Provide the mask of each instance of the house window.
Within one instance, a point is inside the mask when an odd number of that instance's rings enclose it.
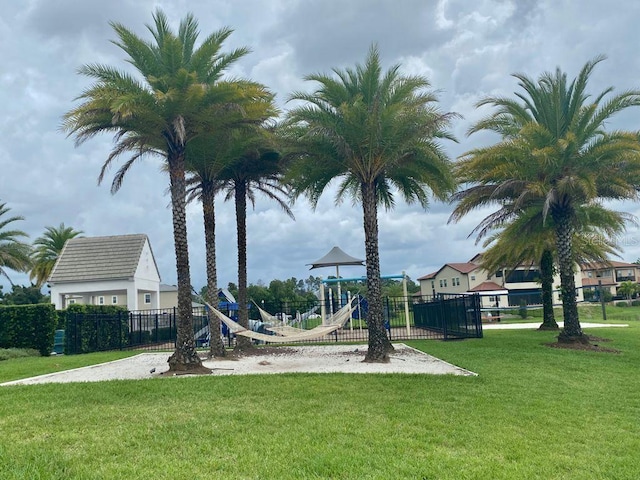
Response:
[[[151,294],[149,293],[145,293],[144,296],[144,303],[147,304],[151,304]]]
[[[76,302],[76,300],[74,299],[69,299],[67,302],[69,305],[77,303]]]
[[[476,278],[475,275],[471,275],[470,278],[471,281],[475,281]]]
[[[498,278],[499,278],[503,276],[503,274],[502,270],[499,270],[495,272],[495,277]]]
[[[445,279],[443,281],[445,289],[447,286],[447,279]]]
[[[440,288],[444,287],[443,286],[443,282],[442,278],[439,282]]]
[[[111,303],[113,304],[117,304],[118,302],[118,297],[114,295],[113,297],[112,295]]]
[[[460,284],[460,279],[459,277],[455,277],[453,278],[452,279],[452,286],[459,286]]]
[[[105,301],[104,296],[99,296],[98,299],[98,304],[100,305],[104,305],[105,303]]]
[[[497,301],[497,296],[489,296],[489,302],[494,303]]]

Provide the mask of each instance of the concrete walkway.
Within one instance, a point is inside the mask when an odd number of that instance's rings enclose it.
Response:
[[[538,329],[542,322],[530,322],[528,323],[483,323],[482,327],[483,330],[504,329]],[[628,324],[613,324],[580,322],[580,324],[583,329],[612,327],[628,327]],[[564,322],[557,322],[560,328],[564,328]]]

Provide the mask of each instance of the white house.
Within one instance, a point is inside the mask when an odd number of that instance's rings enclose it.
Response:
[[[57,309],[64,309],[70,304],[77,303],[99,305],[115,305],[126,306],[128,310],[160,309],[160,276],[147,235],[141,234],[113,236],[73,238],[67,241],[56,263],[48,281],[51,292],[51,299]]]

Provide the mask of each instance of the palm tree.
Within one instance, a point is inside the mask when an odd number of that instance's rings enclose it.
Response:
[[[222,44],[233,31],[226,27],[208,36],[195,48],[199,33],[197,22],[190,13],[181,21],[177,34],[172,31],[165,14],[158,9],[153,16],[155,25],[147,26],[153,37],[152,43],[144,40],[120,24],[111,23],[119,39],[115,43],[129,56],[128,61],[141,75],[141,80],[109,66],[93,64],[82,67],[79,72],[97,81],[78,97],[84,103],[65,114],[63,129],[76,138],[76,143],[80,144],[100,133],[114,132],[116,143],[100,172],[99,183],[103,180],[110,166],[125,153],[131,155],[115,174],[111,187],[112,193],[117,192],[131,166],[144,156],[157,155],[164,159],[169,175],[178,288],[178,322],[176,348],[169,360],[170,370],[189,370],[202,368],[201,361],[195,351],[191,299],[191,289],[185,208],[186,201],[185,152],[190,142],[204,132],[227,128],[232,125],[245,122],[243,105],[263,95],[262,88],[250,82],[224,81],[220,78],[229,66],[248,52],[247,48],[240,48],[227,53],[221,53]]]
[[[67,240],[74,238],[83,233],[82,231],[77,231],[70,227],[65,227],[64,223],[61,223],[58,228],[49,226],[45,228],[44,234],[32,243],[35,248],[32,256],[33,264],[30,274],[30,280],[35,281],[36,287],[41,287],[47,281],[64,246]]]
[[[491,246],[483,253],[481,264],[489,272],[520,266],[539,266],[542,295],[543,321],[539,330],[555,330],[559,328],[554,316],[553,305],[553,279],[556,271],[555,236],[552,221],[543,222],[542,205],[537,205],[516,213],[517,217],[487,238],[484,243],[484,247]],[[624,231],[625,221],[633,221],[632,217],[625,213],[608,210],[599,205],[580,206],[578,218],[579,222],[573,237],[575,263],[592,262],[607,262],[610,255],[618,255],[618,246],[611,240]],[[488,229],[483,229],[478,237],[478,241],[487,233]]]
[[[617,289],[617,293],[623,295],[627,298],[629,304],[631,304],[631,300],[633,295],[639,292],[639,287],[638,283],[631,281],[623,281]]]
[[[333,70],[335,76],[316,74],[307,76],[306,80],[318,83],[318,88],[312,93],[294,92],[290,98],[305,103],[289,111],[288,119],[289,136],[297,138],[301,154],[290,172],[295,195],[305,194],[315,208],[321,195],[333,179],[340,178],[336,204],[348,195],[362,204],[369,307],[368,319],[369,345],[365,361],[386,361],[393,348],[384,330],[381,290],[378,238],[378,206],[383,205],[388,210],[395,206],[395,189],[408,203],[417,202],[426,209],[430,192],[437,199],[446,199],[455,187],[450,162],[439,144],[438,139],[454,139],[447,130],[454,114],[439,112],[435,95],[427,90],[430,85],[424,76],[401,76],[398,64],[383,73],[377,48],[372,46],[364,65],[357,65],[355,69]]]
[[[594,67],[605,58],[599,56],[584,66],[576,79],[568,83],[566,74],[557,69],[555,73],[544,73],[536,82],[522,74],[514,74],[525,93],[516,93],[517,100],[500,97],[489,97],[481,101],[478,106],[490,105],[498,110],[476,123],[468,133],[488,130],[500,134],[503,140],[493,146],[472,150],[463,156],[457,166],[460,181],[473,184],[464,191],[458,210],[465,213],[481,206],[496,205],[503,207],[483,221],[490,223],[508,220],[516,210],[526,208],[535,203],[542,205],[542,220],[552,219],[562,292],[564,328],[557,339],[561,342],[589,342],[581,330],[575,296],[574,265],[574,237],[579,209],[606,200],[638,199],[637,189],[640,185],[640,144],[637,133],[621,131],[605,132],[605,124],[613,115],[629,107],[640,105],[640,92],[630,90],[610,97],[612,88],[608,88],[592,99],[585,89]],[[510,202],[512,207],[504,208]]]
[[[217,178],[222,169],[242,155],[242,148],[246,145],[246,141],[241,141],[243,137],[250,138],[256,130],[252,127],[241,126],[234,129],[208,132],[193,141],[187,151],[187,168],[190,174],[188,181],[188,201],[200,200],[203,208],[203,220],[205,235],[207,286],[205,300],[212,305],[217,305],[217,280],[215,226],[215,194],[224,184]],[[265,95],[244,111],[246,118],[250,117],[256,123],[263,122],[277,114],[272,97],[264,87]],[[220,331],[220,320],[213,314],[210,319],[210,356],[219,357],[227,355],[221,337],[212,333]]]
[[[275,148],[271,133],[268,129],[260,128],[251,133],[239,131],[235,132],[225,156],[230,160],[218,174],[218,190],[226,192],[225,201],[233,199],[235,207],[238,257],[238,323],[247,328],[249,327],[248,316],[247,273],[247,228],[246,224],[247,200],[255,207],[256,194],[259,193],[274,201],[293,219],[293,213],[283,198],[288,198],[288,192],[282,182],[283,165],[280,154]],[[252,347],[250,339],[239,335],[237,349],[244,349]]]
[[[14,285],[6,270],[9,269],[20,272],[24,272],[28,271],[31,265],[31,246],[19,240],[20,237],[29,237],[26,233],[20,230],[12,229],[5,229],[11,224],[17,221],[24,220],[24,217],[18,216],[6,217],[10,210],[5,203],[0,203],[0,275],[6,277],[12,286]]]

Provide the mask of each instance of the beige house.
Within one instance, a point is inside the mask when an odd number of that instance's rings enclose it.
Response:
[[[636,283],[640,280],[640,265],[636,264],[616,261],[610,261],[606,263],[584,263],[580,265],[582,280],[582,284],[584,288],[594,291],[601,286],[604,290],[609,292],[614,296],[618,295],[618,289],[623,281],[630,281]]]
[[[447,263],[438,270],[419,278],[421,296],[434,296],[440,294],[480,293],[482,308],[518,306],[523,302],[527,304],[535,304],[540,303],[541,288],[538,282],[540,275],[539,269],[535,266],[520,266],[513,269],[501,269],[495,272],[488,272],[480,266],[481,253],[467,262],[461,263]],[[583,301],[581,276],[578,271],[575,277],[578,301]],[[561,303],[558,291],[554,291],[554,303]],[[559,275],[555,275],[554,286],[559,286],[560,282]]]
[[[111,236],[74,238],[67,241],[50,276],[48,283],[51,290],[51,299],[57,309],[64,309],[70,304],[76,303],[98,305],[118,305],[132,310],[155,309],[161,308],[160,276],[147,235],[142,234]]]

